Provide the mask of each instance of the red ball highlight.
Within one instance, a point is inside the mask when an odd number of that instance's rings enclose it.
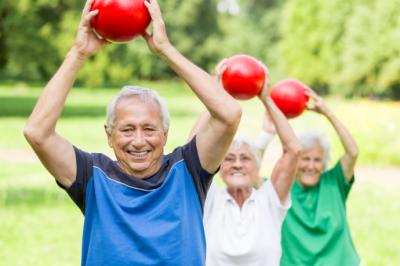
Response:
[[[144,4],[144,0],[95,0],[90,10],[99,10],[99,12],[91,21],[91,25],[97,34],[109,41],[114,42],[127,42],[143,34],[150,23],[151,19],[149,12]]]
[[[226,63],[226,68],[222,75],[222,82],[224,89],[236,99],[244,100],[249,99],[259,94],[262,90],[263,85],[265,81],[265,72],[263,66],[259,61],[252,57],[247,55],[236,55],[229,58]]]
[[[277,106],[287,118],[294,118],[302,114],[305,110],[307,106],[306,105],[309,99],[305,92],[307,87],[304,84],[297,80],[287,79],[289,80],[283,80],[274,85],[271,91],[270,95],[273,100]]]

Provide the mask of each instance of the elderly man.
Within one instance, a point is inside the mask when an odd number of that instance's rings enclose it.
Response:
[[[179,53],[169,42],[157,0],[145,1],[153,22],[153,34],[143,34],[151,50],[158,55],[188,84],[210,113],[208,120],[189,143],[177,148],[170,154],[164,155],[164,146],[167,140],[169,117],[164,101],[153,91],[138,87],[124,87],[109,105],[107,121],[105,127],[109,145],[114,151],[117,162],[102,154],[84,152],[73,145],[55,131],[57,121],[80,68],[88,57],[97,53],[106,43],[91,32],[90,19],[98,14],[97,10],[89,11],[93,0],[89,0],[85,5],[76,39],[60,67],[43,91],[24,129],[25,136],[44,165],[55,178],[59,185],[65,189],[85,215],[82,248],[82,265],[205,265],[205,240],[202,219],[202,212],[204,199],[213,175],[218,168],[230,145],[240,120],[241,106],[219,86],[218,82]]]

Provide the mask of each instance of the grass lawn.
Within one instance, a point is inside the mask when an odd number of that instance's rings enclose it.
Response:
[[[58,188],[54,181],[32,154],[31,150],[22,135],[22,128],[42,88],[30,88],[20,85],[12,87],[0,86],[0,245],[1,265],[79,265],[80,259],[81,236],[83,217],[79,210],[62,190]],[[348,203],[348,213],[355,244],[363,260],[364,265],[400,265],[400,255],[398,251],[398,239],[400,239],[400,227],[399,186],[383,186],[361,181],[355,184]],[[397,153],[400,149],[400,103],[359,100],[346,101],[335,98],[328,98],[327,102],[343,122],[347,125],[359,144],[361,152],[359,166],[400,166],[400,157]],[[103,126],[105,114],[105,106],[118,89],[83,89],[77,88],[72,91],[57,128],[58,132],[67,138],[75,145],[85,150],[102,152],[112,155],[112,151],[107,147]],[[196,118],[203,108],[188,88],[180,83],[173,82],[139,83],[142,85],[152,87],[165,97],[169,106],[172,121],[166,150],[170,151],[176,146],[184,142]],[[297,133],[312,128],[318,128],[324,131],[332,141],[332,156],[335,160],[343,152],[337,138],[329,124],[317,114],[307,112],[299,118],[290,121]],[[263,112],[261,104],[256,100],[241,102],[244,108],[244,113],[239,133],[255,137],[261,128]],[[267,175],[280,149],[276,138],[267,154],[263,171]]]

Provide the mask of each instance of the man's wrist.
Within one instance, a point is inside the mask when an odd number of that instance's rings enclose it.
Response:
[[[83,62],[84,61],[85,61],[88,56],[81,52],[75,47],[73,46],[68,52],[66,57],[72,58]]]
[[[177,52],[177,51],[174,46],[169,43],[165,45],[164,46],[158,53],[159,55],[160,56],[164,58],[170,58],[173,54]]]

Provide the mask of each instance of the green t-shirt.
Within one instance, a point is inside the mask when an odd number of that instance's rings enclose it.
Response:
[[[347,222],[346,213],[346,200],[354,179],[354,175],[349,183],[346,180],[341,165],[340,160],[333,168],[323,173],[317,186],[310,188],[303,188],[296,180],[291,190],[292,207],[288,212],[282,227],[282,251],[281,266],[352,266],[360,264],[360,259],[354,247]]]

